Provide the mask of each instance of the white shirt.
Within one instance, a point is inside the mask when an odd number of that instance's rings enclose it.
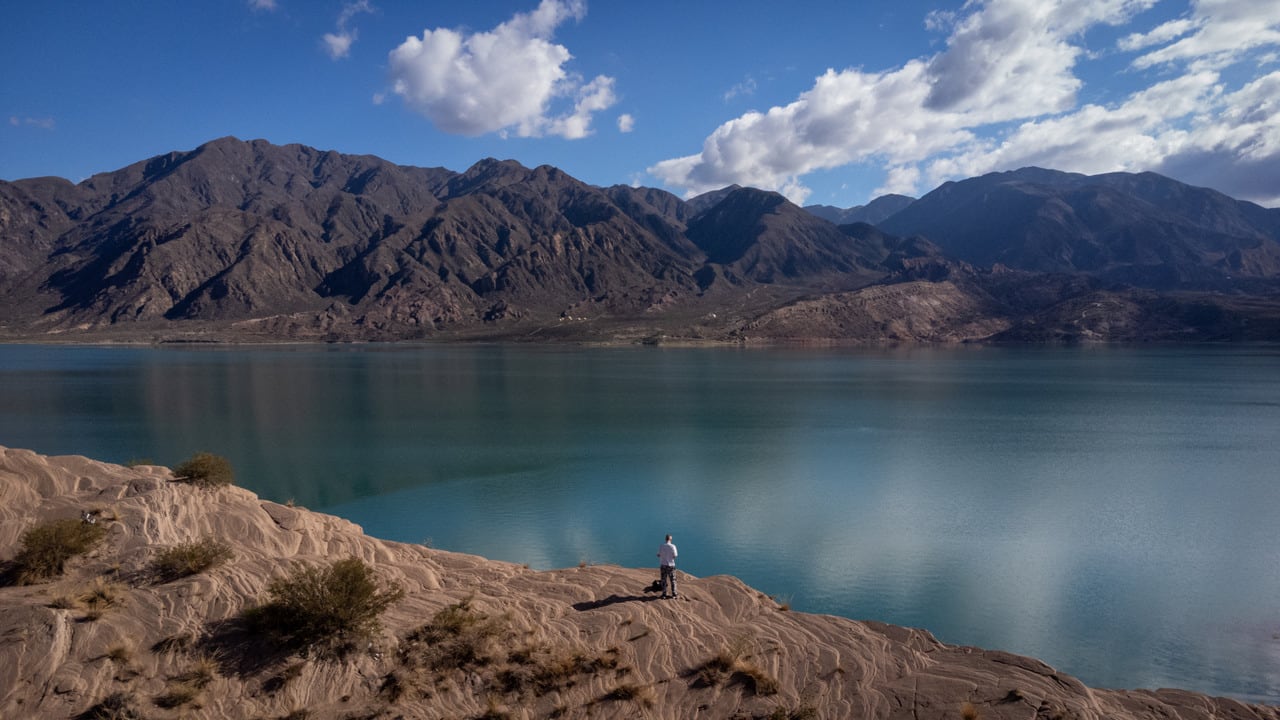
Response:
[[[660,565],[674,567],[677,554],[677,549],[675,545],[669,541],[659,547],[658,556],[660,560]]]

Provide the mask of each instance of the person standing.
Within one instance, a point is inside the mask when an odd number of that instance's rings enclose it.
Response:
[[[675,571],[675,564],[678,551],[672,540],[672,535],[666,534],[664,543],[660,547],[657,553],[660,563],[660,582],[662,590],[662,598],[678,598]],[[668,582],[670,586],[670,593],[668,596]]]

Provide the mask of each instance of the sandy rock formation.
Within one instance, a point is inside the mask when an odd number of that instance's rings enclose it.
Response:
[[[580,718],[1180,718],[1280,718],[1280,709],[1178,691],[1096,691],[1036,660],[1000,652],[941,644],[924,631],[789,611],[732,577],[683,578],[681,600],[664,601],[648,590],[654,571],[601,565],[542,572],[472,556],[373,539],[347,520],[264,501],[238,487],[203,489],[174,481],[168,468],[122,467],[78,457],[46,457],[28,451],[0,448],[0,561],[15,557],[24,531],[41,521],[92,514],[110,530],[98,549],[71,562],[62,576],[42,584],[0,586],[0,718]],[[382,580],[402,585],[406,596],[385,614],[380,636],[338,660],[275,650],[238,622],[242,611],[263,601],[267,584],[299,562],[315,564],[353,556],[373,565]],[[158,550],[209,536],[232,547],[234,559],[203,573],[165,583],[150,568]],[[93,612],[76,599],[97,591],[111,601]],[[444,615],[453,619],[454,635],[442,631]]]

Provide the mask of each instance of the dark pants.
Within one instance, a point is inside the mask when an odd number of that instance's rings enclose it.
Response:
[[[665,598],[668,594],[667,589],[669,582],[670,586],[670,596],[674,597],[678,596],[676,584],[675,566],[662,565],[660,568],[660,576],[662,593]]]

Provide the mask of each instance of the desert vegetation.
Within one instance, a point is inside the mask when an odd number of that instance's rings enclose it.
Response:
[[[173,468],[174,480],[202,487],[210,488],[234,483],[234,471],[230,462],[224,457],[205,452],[200,452]]]
[[[21,584],[31,584],[62,575],[67,562],[74,557],[87,553],[105,538],[107,531],[102,525],[85,522],[79,519],[68,518],[41,523],[27,531],[21,538],[21,548],[14,560],[17,581]]]
[[[400,668],[384,678],[383,695],[391,703],[407,695],[427,697],[463,687],[483,698],[488,709],[486,717],[509,717],[505,708],[510,703],[529,703],[594,679],[625,678],[632,670],[621,663],[617,647],[598,652],[546,640],[539,633],[518,631],[508,616],[488,613],[476,607],[472,598],[468,598],[438,610],[430,621],[402,638],[399,655]],[[600,700],[633,700],[646,706],[652,703],[652,689],[624,681],[601,694]]]
[[[162,550],[156,555],[151,564],[152,571],[161,582],[172,581],[208,570],[230,560],[235,556],[230,546],[211,537],[207,537],[195,541],[184,543]]]
[[[679,604],[652,602],[637,592],[652,579],[652,570],[604,566],[543,572],[363,538],[356,527],[305,511],[289,514],[292,523],[280,523],[247,491],[209,493],[172,487],[168,471],[156,466],[88,486],[82,458],[46,461],[57,473],[58,499],[47,504],[32,493],[15,494],[8,504],[18,518],[50,517],[70,507],[84,518],[60,526],[70,534],[107,532],[92,559],[72,561],[55,581],[38,586],[2,588],[0,667],[19,679],[0,701],[0,716],[118,720],[213,717],[362,719],[404,717],[521,718],[737,717],[746,720],[795,720],[895,713],[911,702],[922,718],[977,718],[1033,714],[1048,719],[1149,716],[1275,718],[1270,709],[1178,691],[1094,691],[1032,659],[941,644],[919,631],[776,610],[777,602],[731,578],[690,578],[690,598]],[[234,549],[238,566],[195,581],[154,583],[170,552],[177,573],[194,570],[223,555],[213,536]],[[23,538],[60,537],[31,523],[12,527],[5,558],[18,555]],[[0,473],[31,465],[30,455],[0,452]],[[189,535],[189,519],[198,514],[209,536]]]
[[[766,672],[752,659],[750,638],[740,636],[724,646],[714,655],[697,668],[695,674],[695,686],[712,687],[723,685],[740,685],[753,695],[775,695],[779,689],[779,682]]]
[[[405,594],[397,584],[380,584],[371,566],[354,557],[338,560],[323,566],[298,566],[287,576],[273,580],[267,588],[268,602],[246,612],[245,619],[251,628],[274,640],[280,647],[318,652],[320,656],[335,657],[344,655],[359,642],[368,639],[379,629],[379,617]]]
[[[108,609],[122,605],[128,590],[121,584],[107,581],[100,577],[95,579],[84,588],[76,598],[75,606],[83,609],[85,614],[83,619],[91,621],[99,619]]]

